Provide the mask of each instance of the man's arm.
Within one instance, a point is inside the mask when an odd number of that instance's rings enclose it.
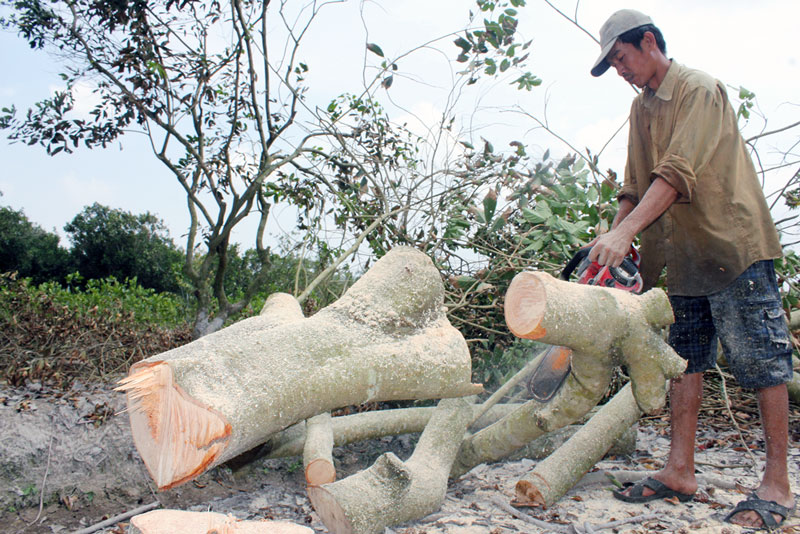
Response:
[[[653,181],[638,205],[634,205],[629,199],[623,198],[620,202],[619,210],[610,231],[598,237],[594,242],[593,247],[589,255],[589,259],[602,265],[619,266],[625,258],[636,235],[648,226],[665,212],[677,199],[679,195],[678,191],[665,180],[659,177]]]

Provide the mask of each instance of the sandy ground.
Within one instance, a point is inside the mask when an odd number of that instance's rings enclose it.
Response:
[[[8,533],[69,533],[94,525],[109,517],[157,500],[165,508],[226,513],[241,519],[266,519],[287,520],[310,527],[319,534],[327,532],[306,497],[301,466],[296,458],[254,461],[237,470],[227,466],[220,467],[179,488],[156,494],[131,443],[125,417],[111,415],[122,408],[122,396],[102,388],[78,388],[64,396],[35,387],[31,390],[0,390],[0,531]],[[636,452],[630,456],[605,459],[576,487],[549,509],[515,509],[510,506],[516,481],[536,464],[530,459],[479,466],[451,484],[441,510],[421,520],[386,529],[388,534],[499,534],[509,532],[608,532],[629,533],[674,532],[738,533],[744,530],[721,521],[725,514],[757,483],[764,456],[758,432],[745,429],[744,438],[753,449],[747,452],[736,430],[719,418],[701,426],[697,459],[701,490],[691,503],[674,503],[664,500],[641,505],[623,503],[612,498],[613,486],[603,472],[616,472],[620,478],[642,476],[659,468],[667,457],[668,441],[663,420],[655,419],[639,427]],[[340,476],[347,476],[371,464],[380,453],[391,450],[403,459],[411,454],[416,435],[370,441],[336,449],[334,456]],[[795,493],[800,492],[800,433],[794,408],[790,462],[790,475]],[[800,516],[789,519],[782,532],[800,532]],[[125,524],[115,524],[96,532],[121,534]]]

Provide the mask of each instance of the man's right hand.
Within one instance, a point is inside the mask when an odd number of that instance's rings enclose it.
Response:
[[[630,237],[621,226],[595,238],[590,244],[592,248],[589,254],[589,260],[605,266],[618,267],[623,261],[629,252],[635,235]]]

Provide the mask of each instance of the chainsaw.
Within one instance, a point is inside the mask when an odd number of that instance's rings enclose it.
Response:
[[[619,289],[639,294],[642,288],[642,280],[639,270],[640,256],[633,246],[619,267],[603,266],[588,259],[591,246],[579,250],[564,268],[560,275],[561,280],[568,280],[574,271],[577,278],[577,283]],[[528,381],[528,390],[532,398],[540,402],[548,402],[562,386],[571,370],[571,349],[563,346],[551,346],[545,350]]]

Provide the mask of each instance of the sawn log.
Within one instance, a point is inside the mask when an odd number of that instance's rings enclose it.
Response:
[[[522,272],[514,278],[506,294],[505,314],[508,327],[516,336],[572,348],[572,370],[562,387],[547,404],[532,399],[504,418],[465,439],[453,468],[452,476],[459,476],[480,463],[500,460],[540,436],[579,420],[601,400],[610,383],[614,367],[625,363],[631,378],[636,403],[642,411],[650,414],[664,405],[666,394],[666,379],[681,375],[686,364],[663,339],[661,329],[673,322],[672,310],[664,292],[658,288],[641,295],[635,295],[624,291],[565,282],[541,272]]]

